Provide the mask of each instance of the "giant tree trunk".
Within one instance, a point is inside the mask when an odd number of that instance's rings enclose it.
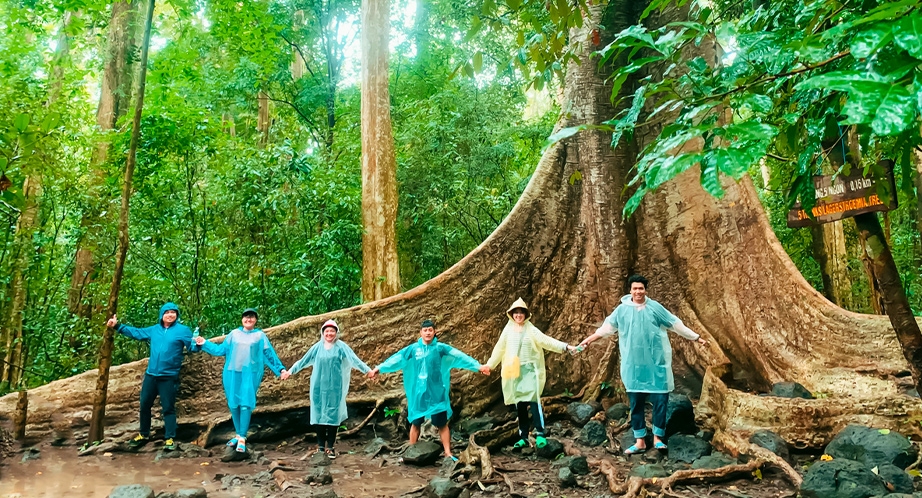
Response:
[[[118,120],[127,112],[130,102],[134,66],[131,62],[131,54],[133,49],[137,8],[137,0],[120,0],[112,3],[107,39],[107,50],[100,91],[100,98],[97,110],[97,127],[101,135],[93,151],[90,166],[91,172],[89,206],[82,216],[81,227],[84,233],[77,245],[74,268],[68,293],[68,307],[71,312],[90,319],[96,305],[87,290],[94,279],[97,269],[96,260],[102,229],[101,214],[105,207],[99,200],[99,191],[105,180],[105,173],[102,164],[106,161],[112,138],[111,133],[115,128]]]
[[[418,322],[433,317],[443,340],[485,361],[507,320],[503,311],[518,296],[530,304],[536,325],[550,335],[574,344],[591,333],[622,297],[626,276],[635,271],[650,277],[649,296],[659,301],[711,342],[706,348],[673,336],[675,377],[681,390],[702,392],[697,414],[706,426],[723,431],[774,429],[791,442],[819,447],[848,422],[866,423],[917,434],[922,402],[904,395],[888,375],[908,368],[887,318],[855,314],[832,305],[803,279],[773,234],[750,180],[724,183],[725,198],[717,200],[700,188],[698,171],[687,172],[648,196],[634,218],[622,220],[622,185],[632,165],[636,146],[611,150],[609,134],[591,130],[548,148],[518,203],[494,233],[466,257],[434,279],[399,295],[344,310],[299,319],[267,330],[286,366],[298,359],[317,338],[317,327],[331,317],[342,325],[344,339],[372,366],[418,337]],[[221,360],[196,354],[186,360],[178,405],[180,424],[204,426],[227,413],[220,382]],[[616,343],[604,341],[577,356],[548,354],[547,395],[576,391],[604,380],[619,383]],[[613,116],[605,76],[584,50],[581,63],[567,68],[564,114],[557,127],[600,122]],[[53,410],[80,424],[93,374],[87,373],[30,391],[30,431],[49,430]],[[113,367],[109,418],[130,427],[136,422],[139,383],[145,361]],[[462,416],[479,413],[501,398],[498,378],[456,372],[453,396]],[[298,376],[283,383],[268,377],[259,393],[257,414],[306,407],[308,376]],[[798,381],[827,399],[797,400],[757,396],[776,381]],[[372,385],[356,377],[350,399],[373,399],[400,390],[400,375],[384,376],[383,385]],[[635,23],[629,0],[611,1],[601,24],[613,32]],[[587,34],[599,24],[599,4],[591,5],[592,20],[572,38],[593,50]],[[0,397],[0,415],[12,412],[16,397]],[[577,170],[583,179],[569,182]]]
[[[388,57],[389,37],[389,0],[362,0],[361,37],[362,61],[361,113],[362,159],[362,219],[364,231],[362,241],[363,262],[361,292],[364,301],[374,301],[399,293],[401,288],[395,228],[398,201],[397,192],[395,148],[390,113]]]
[[[148,5],[143,43],[141,49],[139,82],[137,100],[134,113],[131,139],[124,172],[118,228],[118,248],[107,308],[107,316],[115,315],[118,305],[118,299],[129,242],[128,229],[130,197],[132,193],[133,175],[136,163],[136,157],[140,136],[140,130],[144,99],[148,57],[155,0],[148,0]],[[87,443],[103,440],[107,405],[109,377],[114,339],[114,328],[105,327],[99,353],[99,365]]]

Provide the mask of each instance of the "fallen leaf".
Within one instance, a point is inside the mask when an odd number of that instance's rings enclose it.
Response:
[[[110,452],[106,452],[102,454],[104,455],[102,456],[107,457],[111,457],[113,454]]]
[[[42,475],[42,472],[40,471],[35,474],[37,475]]]
[[[879,429],[879,431],[878,432],[883,435],[886,435],[890,433],[890,430],[888,429]]]
[[[879,475],[879,469],[876,465],[875,467],[870,470],[876,475]]]
[[[821,461],[832,461],[833,459],[833,457],[832,456],[827,454],[823,454],[820,458]]]
[[[761,471],[761,469],[755,469],[754,474],[756,480],[762,480],[763,478]]]
[[[209,462],[202,462],[201,461],[200,466],[208,466],[209,464]]]
[[[200,475],[200,472],[196,471],[194,475]]]

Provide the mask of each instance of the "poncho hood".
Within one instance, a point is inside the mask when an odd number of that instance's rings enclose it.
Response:
[[[177,315],[177,318],[173,325],[180,323],[180,311],[178,305],[172,302],[167,302],[161,307],[159,312],[158,323],[163,327],[163,318],[164,314],[168,311],[175,311]]]
[[[632,295],[628,294],[621,298],[621,303],[626,305],[635,306],[635,307],[645,305],[650,301],[650,298],[645,298],[645,301],[642,303],[635,303],[632,298]]]
[[[336,338],[334,339],[339,339],[340,329],[337,323],[333,319],[329,319],[322,324],[320,328],[320,332],[321,340],[324,339],[323,335],[323,331],[328,327],[333,327],[336,331]]]
[[[517,308],[521,308],[525,310],[526,314],[526,320],[530,319],[530,311],[527,305],[523,299],[520,297],[508,308],[506,313],[508,318],[514,322],[512,315],[512,311]]]

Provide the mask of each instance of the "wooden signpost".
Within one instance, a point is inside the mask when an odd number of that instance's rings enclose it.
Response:
[[[865,213],[897,209],[897,198],[893,170],[893,161],[883,160],[878,163],[878,167],[883,170],[883,183],[869,174],[866,178],[861,169],[853,168],[850,175],[815,175],[814,180],[816,202],[812,210],[812,219],[799,202],[789,212],[787,218],[787,227],[803,227],[831,222]],[[884,203],[880,196],[883,192],[890,202]]]

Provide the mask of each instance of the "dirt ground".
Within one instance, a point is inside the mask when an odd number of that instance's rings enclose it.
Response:
[[[128,484],[146,484],[158,492],[170,492],[185,488],[204,487],[210,498],[255,498],[312,496],[331,487],[304,485],[300,479],[312,468],[308,460],[300,459],[314,447],[298,436],[269,444],[249,443],[251,449],[263,454],[259,462],[221,462],[222,446],[211,447],[211,456],[155,460],[161,442],[152,442],[145,451],[138,453],[117,452],[79,457],[75,446],[54,447],[47,443],[32,446],[40,451],[39,458],[22,462],[23,449],[0,464],[0,498],[52,498],[71,497],[106,498],[114,486]],[[416,467],[400,463],[399,455],[381,454],[372,459],[362,450],[373,435],[362,432],[358,437],[337,442],[338,457],[330,467],[334,480],[331,486],[339,497],[399,497],[406,494],[423,496],[422,488],[440,472],[440,466]],[[612,496],[603,477],[595,472],[578,478],[578,487],[561,488],[551,461],[505,449],[493,453],[493,464],[513,485],[514,496],[503,478],[497,476],[486,482],[470,481],[467,486],[473,497],[527,496],[532,497],[585,497]],[[675,487],[673,496],[695,497],[714,496],[745,498],[792,497],[797,493],[779,476],[766,469],[761,480],[750,476],[718,483],[704,483]],[[609,454],[604,449],[579,447],[586,457],[608,458],[615,464],[620,476],[626,476],[634,465],[652,462],[662,458],[655,451],[628,461],[623,457]],[[288,468],[287,476],[295,485],[282,492],[270,472],[270,462],[276,462]],[[565,440],[576,432],[565,423],[550,435]],[[465,443],[458,441],[455,453],[459,454]],[[395,447],[403,441],[393,441]]]

